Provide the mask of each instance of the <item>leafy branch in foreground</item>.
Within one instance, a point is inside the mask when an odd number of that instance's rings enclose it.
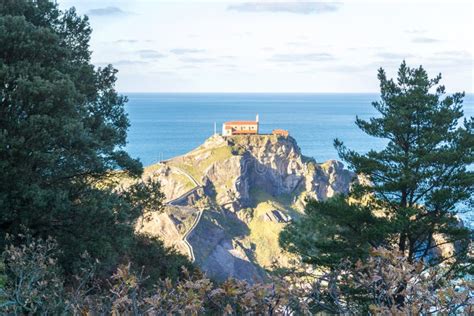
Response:
[[[343,260],[334,269],[319,274],[315,277],[310,275],[314,280],[311,287],[308,304],[313,312],[325,312],[337,314],[355,314],[366,313],[379,315],[448,314],[454,314],[458,313],[469,314],[473,311],[474,300],[472,293],[474,286],[473,282],[462,278],[458,278],[449,269],[440,266],[426,267],[422,262],[412,263],[402,252],[379,248],[370,249],[370,255],[366,261],[357,261],[355,265],[350,260]]]
[[[473,282],[456,278],[442,267],[426,267],[421,263],[412,263],[399,252],[380,248],[370,250],[370,256],[366,262],[358,261],[355,265],[344,259],[332,270],[325,273],[308,270],[308,266],[298,266],[290,270],[281,269],[265,284],[251,284],[231,278],[222,283],[215,283],[204,276],[189,273],[184,269],[183,278],[174,281],[168,278],[159,279],[152,287],[146,286],[147,274],[132,268],[130,263],[119,266],[108,282],[99,282],[94,278],[96,263],[87,255],[82,256],[86,266],[76,278],[74,284],[66,286],[56,259],[57,245],[53,240],[35,240],[28,237],[22,246],[8,246],[3,255],[7,282],[0,290],[0,312],[8,314],[48,314],[135,315],[175,314],[264,315],[307,315],[323,312],[334,314],[356,314],[367,313],[390,315],[425,314],[438,313],[442,314],[471,313],[474,300],[470,294],[474,289]],[[399,297],[405,298],[400,305]]]

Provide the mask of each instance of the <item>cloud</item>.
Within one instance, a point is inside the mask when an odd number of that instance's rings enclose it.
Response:
[[[413,57],[413,55],[409,53],[399,53],[383,52],[379,52],[381,53],[377,53],[376,56],[385,59],[393,59],[400,60],[400,61],[409,57]]]
[[[121,40],[116,40],[112,42],[115,43],[122,44],[120,43],[134,44],[139,42],[150,43],[154,41],[152,40],[142,40],[128,39],[119,39]]]
[[[113,42],[115,43],[137,43],[138,41],[139,40],[124,39],[120,39],[122,40],[117,40]]]
[[[409,29],[405,30],[405,33],[412,34],[422,34],[427,32],[426,30],[422,29]]]
[[[215,59],[213,58],[200,58],[188,57],[184,57],[180,59],[181,61],[189,63],[206,63],[215,61]]]
[[[372,68],[366,65],[343,64],[337,64],[339,65],[330,65],[322,67],[318,69],[323,71],[341,73],[339,72],[348,73],[356,73],[365,72],[369,70],[374,70],[373,66]],[[313,71],[316,72],[318,71]]]
[[[412,42],[417,43],[433,43],[441,41],[439,40],[434,38],[426,37],[417,37],[413,39],[412,38]]]
[[[444,70],[449,70],[449,72],[460,72],[469,71],[474,65],[474,59],[470,58],[433,58],[427,60],[424,64],[427,68],[434,69],[438,71]]]
[[[112,6],[108,6],[108,7],[93,9],[89,10],[87,13],[87,15],[94,16],[104,16],[121,15],[125,15],[130,13],[124,11],[121,9],[117,7]]]
[[[192,54],[197,53],[201,53],[206,51],[202,49],[193,49],[181,48],[177,48],[175,49],[171,49],[170,52],[177,55]]]
[[[162,54],[155,50],[152,50],[148,49],[146,50],[141,50],[137,51],[141,58],[146,59],[156,59],[166,57],[166,55]]]
[[[458,51],[452,50],[454,51],[445,51],[435,52],[434,56],[426,59],[427,64],[433,67],[439,67],[443,68],[456,67],[468,69],[472,68],[474,61],[473,55],[466,51]]]
[[[237,4],[228,6],[227,10],[232,10],[242,12],[272,12],[277,13],[282,12],[298,14],[318,14],[326,12],[331,12],[336,11],[339,7],[341,3],[329,2],[247,2],[245,3]]]
[[[166,70],[160,70],[156,71],[151,71],[148,73],[152,74],[161,75],[166,75],[179,76],[179,75],[176,71]]]
[[[276,54],[272,56],[269,60],[271,61],[280,62],[305,62],[324,61],[333,60],[334,56],[330,54],[326,53],[309,53],[305,54]]]
[[[224,63],[222,64],[216,64],[215,67],[217,67],[221,69],[221,70],[228,71],[236,71],[240,68],[238,66],[234,64]]]
[[[472,58],[472,54],[466,51],[453,50],[449,51],[442,51],[433,53],[437,56],[451,58],[455,57],[462,58]]]
[[[178,67],[180,69],[199,69],[199,67],[195,65],[188,64]]]
[[[302,47],[309,46],[309,43],[307,42],[298,41],[294,41],[292,42],[288,42],[287,45],[289,46]]]
[[[101,67],[105,67],[111,64],[115,67],[118,66],[126,66],[143,65],[148,64],[148,63],[144,61],[134,60],[117,60],[119,61],[109,62],[95,62],[94,64],[97,66]]]

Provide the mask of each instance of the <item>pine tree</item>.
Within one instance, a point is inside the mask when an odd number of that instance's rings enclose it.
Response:
[[[461,120],[463,116],[462,105],[464,93],[446,94],[444,86],[440,85],[441,74],[431,80],[423,67],[409,68],[404,61],[399,68],[397,81],[388,79],[384,70],[380,68],[378,75],[382,97],[372,105],[381,115],[367,120],[357,118],[356,125],[367,134],[387,141],[386,147],[380,151],[373,150],[363,154],[347,149],[341,141],[335,139],[335,144],[340,156],[356,174],[364,176],[368,181],[362,181],[350,192],[350,197],[359,200],[364,196],[370,196],[369,202],[363,206],[341,199],[331,202],[310,201],[307,205],[304,219],[289,226],[281,236],[281,244],[291,252],[311,254],[305,260],[320,265],[330,266],[342,258],[358,259],[368,254],[363,249],[381,245],[399,249],[411,262],[423,258],[433,264],[444,262],[465,264],[456,266],[466,268],[471,231],[460,223],[458,216],[461,212],[471,211],[474,187],[474,174],[469,167],[473,162],[473,118]],[[448,244],[456,246],[455,252],[434,255],[435,250]],[[317,227],[308,225],[308,221],[318,222],[318,226],[326,227],[323,233],[313,232]],[[308,243],[307,237],[318,233],[318,242]],[[340,253],[339,244],[344,245],[346,253]],[[327,248],[329,239],[338,241]]]

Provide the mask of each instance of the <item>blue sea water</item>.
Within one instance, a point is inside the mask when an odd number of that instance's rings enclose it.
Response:
[[[166,159],[184,154],[198,146],[214,133],[214,123],[216,123],[218,132],[221,132],[222,123],[231,120],[254,120],[257,113],[260,117],[260,128],[262,133],[270,133],[273,129],[280,128],[288,130],[297,141],[304,155],[312,157],[321,162],[331,159],[339,159],[332,140],[339,138],[350,148],[360,152],[366,152],[371,149],[380,149],[384,147],[385,141],[365,135],[354,123],[356,116],[365,119],[379,115],[370,103],[379,99],[379,94],[225,94],[215,93],[209,94],[139,93],[128,93],[129,101],[126,108],[131,124],[128,135],[128,143],[126,150],[134,157],[138,157],[145,166]],[[466,117],[474,116],[474,94],[468,94],[464,100],[464,111]],[[470,211],[461,216],[470,227],[474,228],[474,212]]]
[[[377,111],[372,107],[371,102],[378,100],[379,94],[282,94],[188,93],[184,94],[166,93],[128,93],[129,101],[126,107],[131,124],[128,135],[128,143],[126,150],[134,157],[138,157],[146,165],[186,153],[204,142],[214,131],[214,123],[216,123],[218,132],[221,132],[222,123],[231,120],[254,120],[257,113],[260,117],[260,128],[262,133],[269,133],[276,128],[287,129],[297,141],[304,155],[314,157],[318,162],[339,158],[333,146],[333,140],[338,137],[350,148],[360,152],[383,148],[385,141],[365,135],[354,123],[356,116],[366,119],[377,115]],[[465,116],[474,116],[474,94],[468,94],[464,102]]]

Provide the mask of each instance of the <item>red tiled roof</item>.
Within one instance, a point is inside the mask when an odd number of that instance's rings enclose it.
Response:
[[[276,129],[272,131],[272,134],[275,135],[289,136],[289,132],[286,130],[280,129]]]
[[[259,123],[255,121],[229,121],[231,122],[226,122],[223,124],[228,125],[256,125]]]

